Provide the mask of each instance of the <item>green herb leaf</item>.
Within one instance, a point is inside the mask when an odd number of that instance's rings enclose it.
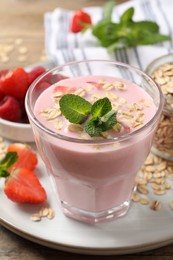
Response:
[[[96,25],[92,25],[91,29],[92,33],[98,40],[100,45],[104,47],[108,48],[109,51],[113,51],[117,49],[130,47],[140,45],[147,45],[170,40],[170,36],[159,34],[159,27],[157,23],[150,21],[133,21],[134,11],[135,11],[133,7],[129,8],[121,15],[119,23],[112,22],[111,18],[113,7],[113,1],[111,1],[105,5],[103,12],[103,17]]]
[[[79,124],[85,121],[87,118],[89,114],[91,109],[91,105],[88,101],[77,95],[71,94],[67,94],[63,96],[62,97],[59,102],[60,105],[60,109],[63,115],[72,123]]]
[[[92,137],[96,136],[100,136],[100,135],[102,131],[102,127],[99,125],[97,120],[90,120],[87,122],[86,123],[84,127],[85,131]]]
[[[116,112],[113,110],[111,110],[103,116],[96,119],[93,118],[87,122],[86,123],[84,127],[86,132],[91,136],[101,136],[101,133],[105,131],[109,130],[117,123]]]
[[[102,98],[104,99],[100,99],[95,102],[92,106],[91,109],[91,113],[94,119],[95,118],[101,117],[103,116],[112,109],[112,107],[111,103],[108,98]]]
[[[122,23],[126,22],[131,21],[134,14],[134,8],[132,7],[128,9],[122,14],[122,16],[120,18],[120,22]]]
[[[5,156],[0,162],[0,177],[7,177],[7,176],[11,174],[8,172],[8,168],[9,168],[17,161],[18,157],[17,153],[15,152],[8,152]]]
[[[112,0],[107,3],[105,5],[103,9],[103,19],[109,21],[111,21],[112,16],[112,12],[115,5],[115,2],[116,1]]]
[[[101,118],[101,123],[102,121],[101,127],[102,125],[102,131],[106,131],[112,128],[117,122],[116,113],[117,115],[116,111],[112,110],[110,111]]]

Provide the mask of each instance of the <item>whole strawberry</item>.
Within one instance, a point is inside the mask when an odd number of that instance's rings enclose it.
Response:
[[[36,175],[30,170],[26,168],[15,168],[10,172],[7,170],[17,161],[18,157],[18,156],[16,152],[8,152],[3,160],[0,161],[0,177],[2,177],[6,178],[5,183],[4,191],[7,197],[12,201],[18,203],[31,203],[35,204],[44,202],[47,198],[46,192],[40,183]]]
[[[79,11],[76,11],[72,17],[70,27],[70,31],[74,33],[77,33],[81,31],[85,28],[86,25],[88,25],[92,24],[92,21],[90,15],[82,10],[77,10]]]
[[[6,73],[1,75],[0,80],[0,90],[7,95],[13,96],[13,97],[21,99],[24,98],[29,85],[28,82],[28,75],[23,68],[16,68],[16,69],[9,71]]]
[[[19,122],[21,117],[21,110],[20,105],[17,99],[11,96],[6,96],[1,99],[3,100],[0,100],[0,118],[10,121],[15,122]]]
[[[38,77],[43,74],[46,70],[43,66],[37,66],[34,68],[29,72],[28,73],[28,83],[29,85]]]

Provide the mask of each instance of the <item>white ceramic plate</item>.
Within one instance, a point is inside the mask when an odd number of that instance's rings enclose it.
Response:
[[[0,223],[8,229],[17,234],[37,243],[53,248],[73,252],[89,254],[99,254],[103,255],[114,254],[122,254],[133,253],[152,249],[166,245],[173,242],[173,212],[169,207],[168,203],[173,199],[173,191],[169,191],[166,195],[159,197],[162,201],[162,207],[160,211],[152,211],[149,206],[138,204],[133,204],[126,216],[110,222],[92,226],[78,222],[64,216],[61,211],[59,203],[54,193],[48,176],[41,160],[39,160],[39,164],[37,168],[37,172],[40,180],[47,192],[48,196],[48,203],[50,207],[54,208],[56,216],[52,221],[45,218],[40,222],[32,222],[30,218],[33,213],[38,212],[41,206],[25,205],[19,205],[14,203],[7,199],[3,192],[3,180],[0,181]],[[150,200],[158,199],[158,196],[156,197],[150,192]]]

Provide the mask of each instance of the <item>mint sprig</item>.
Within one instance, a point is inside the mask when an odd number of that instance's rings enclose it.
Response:
[[[103,18],[94,25],[88,26],[85,30],[90,28],[93,34],[98,40],[101,46],[108,48],[110,51],[122,48],[125,48],[140,45],[148,45],[170,40],[169,36],[161,34],[159,31],[159,27],[157,23],[152,21],[145,20],[139,21],[134,21],[133,19],[135,11],[133,7],[128,8],[120,17],[119,22],[116,23],[112,21],[112,16],[113,8],[116,2],[112,0],[107,2],[103,8]]]
[[[79,124],[84,122],[87,118],[89,114],[91,109],[91,105],[88,101],[77,95],[71,94],[67,94],[62,97],[59,102],[61,113],[72,123]]]
[[[103,98],[96,101],[93,105],[88,102],[88,101],[77,95],[71,94],[66,94],[61,98],[59,102],[60,106],[60,109],[62,113],[71,123],[80,124],[84,123],[84,128],[87,133],[92,137],[97,136],[101,136],[103,132],[113,128],[113,127],[117,122],[116,113],[117,115],[116,111],[112,110],[112,106],[110,100],[107,98]]]

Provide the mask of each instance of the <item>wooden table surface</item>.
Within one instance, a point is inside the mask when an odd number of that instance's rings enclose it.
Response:
[[[44,42],[44,35],[43,16],[46,11],[50,11],[57,7],[62,7],[70,9],[78,9],[85,6],[103,5],[106,1],[104,0],[70,0],[72,1],[64,0],[0,0],[0,69],[14,67],[19,65],[24,66],[37,61],[45,59]],[[70,259],[110,259],[108,260],[115,259],[159,259],[157,260],[166,259],[173,259],[173,244],[154,250],[131,255],[117,256],[91,256],[74,254],[60,251],[48,248],[32,242],[18,236],[2,226],[0,226],[0,259],[3,260],[11,259],[18,260],[22,259],[26,260],[35,259],[39,260],[44,259],[63,259],[61,260]],[[124,2],[120,0],[116,3]],[[3,46],[11,46],[6,48]]]

